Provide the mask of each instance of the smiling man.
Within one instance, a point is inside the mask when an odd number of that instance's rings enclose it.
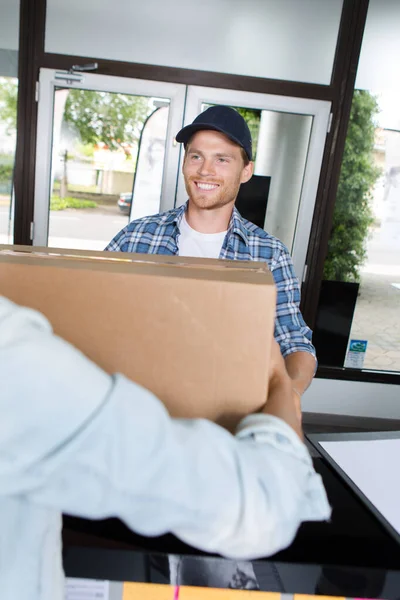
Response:
[[[275,338],[279,344],[299,408],[301,396],[312,380],[316,366],[315,351],[311,341],[311,331],[306,325],[300,312],[300,289],[287,248],[276,238],[242,217],[234,206],[240,186],[251,178],[253,171],[251,134],[245,121],[237,111],[227,106],[212,106],[202,113],[189,125],[183,128],[176,137],[177,141],[184,144],[185,152],[183,171],[188,200],[185,205],[161,214],[149,216],[132,222],[117,234],[105,250],[116,251],[267,262],[277,286],[277,305],[275,329]]]

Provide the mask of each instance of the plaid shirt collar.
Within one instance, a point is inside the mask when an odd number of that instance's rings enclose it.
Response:
[[[234,206],[227,233],[228,239],[233,234],[239,235],[247,246],[249,245],[248,232],[246,226],[242,217],[236,207]],[[186,203],[174,211],[172,211],[165,221],[165,225],[171,224],[175,224],[178,229],[179,230],[182,219],[188,205],[188,200]]]

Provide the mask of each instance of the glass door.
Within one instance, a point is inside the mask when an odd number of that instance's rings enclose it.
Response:
[[[297,276],[302,280],[304,272],[306,256],[323,153],[329,121],[331,104],[329,102],[221,89],[189,86],[185,111],[185,125],[191,123],[196,116],[210,105],[223,104],[236,108],[244,117],[248,123],[253,137],[253,150],[255,162],[255,174],[252,193],[258,194],[264,203],[261,226],[271,234],[279,238],[288,248],[292,256]],[[181,177],[178,185],[177,206],[186,202],[186,193],[183,179]],[[246,200],[241,199],[240,209],[245,216]],[[264,195],[258,188],[265,186]]]
[[[180,147],[174,137],[183,124],[188,124],[206,107],[213,104],[226,104],[237,108],[248,122],[253,137],[255,161],[255,176],[240,199],[240,209],[246,217],[246,203],[263,204],[255,222],[284,242],[292,254],[296,272],[301,280],[303,275],[323,152],[330,115],[330,103],[321,101],[212,88],[206,88],[83,73],[71,73],[42,69],[40,75],[33,245],[85,249],[103,249],[113,236],[131,220],[179,206],[186,201],[186,192],[180,172]]]
[[[33,245],[67,248],[102,250],[115,234],[133,219],[172,208],[175,202],[179,149],[173,138],[182,125],[186,87],[182,85],[82,73],[70,73],[41,69],[39,85],[38,130],[33,238]]]
[[[2,77],[0,71],[0,244],[13,244],[14,212],[14,188],[13,184],[16,140],[17,131],[16,127],[17,111],[18,79],[11,77]]]

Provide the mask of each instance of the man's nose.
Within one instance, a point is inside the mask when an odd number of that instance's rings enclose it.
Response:
[[[215,174],[215,170],[214,161],[210,158],[211,159],[204,158],[204,159],[201,163],[198,171],[200,175],[204,176],[211,175]]]

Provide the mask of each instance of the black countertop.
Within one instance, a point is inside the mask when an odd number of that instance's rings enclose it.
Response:
[[[268,591],[378,598],[393,600],[400,600],[400,546],[387,532],[381,524],[350,489],[322,458],[313,458],[315,467],[322,476],[333,511],[331,521],[327,523],[306,523],[302,525],[294,542],[289,548],[269,558],[252,563],[259,590]],[[169,582],[168,555],[180,556],[181,572],[185,573],[179,583],[217,587],[225,587],[224,579],[209,573],[229,569],[234,563],[198,552],[170,535],[156,538],[144,538],[133,533],[115,518],[97,522],[65,517],[64,524],[64,564],[67,576],[129,581]]]

